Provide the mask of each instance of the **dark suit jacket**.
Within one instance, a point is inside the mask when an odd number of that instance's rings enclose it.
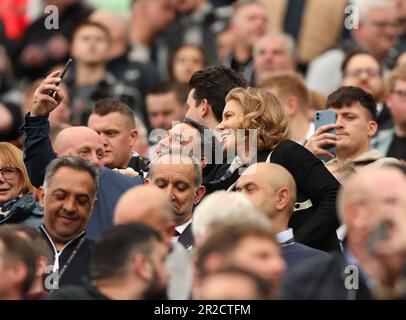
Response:
[[[287,271],[299,264],[311,258],[326,257],[330,255],[324,251],[318,250],[307,246],[297,242],[292,243],[284,246],[282,244],[282,254],[286,262],[287,266]]]
[[[345,286],[346,277],[355,274],[347,270],[345,274],[347,264],[343,256],[339,252],[334,254],[311,259],[293,268],[285,274],[282,292],[282,299],[291,300],[369,300],[372,298],[364,278],[359,272],[359,288],[347,290]]]
[[[179,244],[180,243],[187,249],[192,246],[194,245],[194,239],[192,233],[192,223],[190,223],[185,229],[179,237],[178,240]]]

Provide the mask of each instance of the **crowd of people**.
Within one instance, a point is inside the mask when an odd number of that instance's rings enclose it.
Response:
[[[402,0],[271,0],[131,0],[122,11],[107,10],[97,1],[55,0],[22,0],[11,5],[5,0],[0,7],[0,278],[0,299],[51,300],[244,300],[295,299],[336,300],[406,299],[406,2]],[[318,126],[317,118],[321,109],[333,113],[336,121]],[[73,61],[63,78],[61,72],[69,57]],[[57,27],[50,27],[52,13],[56,11]],[[41,8],[35,17],[28,8]]]

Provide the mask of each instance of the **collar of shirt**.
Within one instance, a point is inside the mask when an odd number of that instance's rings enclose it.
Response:
[[[173,242],[176,242],[177,241],[179,237],[184,231],[187,227],[192,221],[192,219],[189,220],[183,224],[176,226],[175,225],[175,229],[180,235],[178,236],[176,236],[172,237]]]
[[[294,237],[292,228],[288,228],[288,229],[278,233],[275,236],[279,244],[283,244],[291,241],[294,240]]]

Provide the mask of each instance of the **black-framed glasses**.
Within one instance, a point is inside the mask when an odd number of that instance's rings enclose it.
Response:
[[[19,169],[14,167],[7,167],[5,168],[0,168],[0,172],[2,176],[6,179],[12,179],[16,177],[16,175],[19,171]]]

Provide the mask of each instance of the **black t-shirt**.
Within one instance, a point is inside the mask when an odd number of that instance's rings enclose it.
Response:
[[[406,160],[406,137],[399,137],[395,135],[394,134],[392,142],[389,148],[387,155],[389,157],[394,157],[398,159],[401,159]]]

